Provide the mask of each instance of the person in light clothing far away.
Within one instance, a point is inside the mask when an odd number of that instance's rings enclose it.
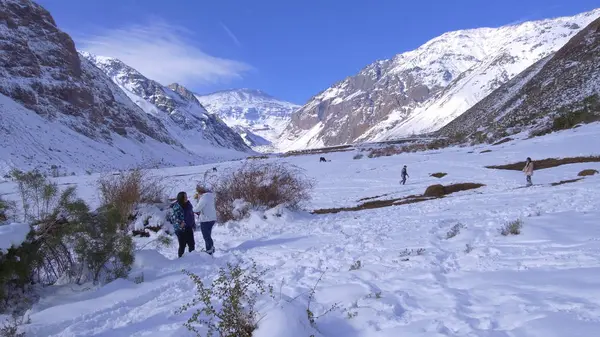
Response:
[[[214,193],[200,186],[197,187],[198,197],[198,201],[194,207],[194,211],[199,217],[201,231],[205,242],[206,252],[211,255],[215,252],[214,243],[211,235],[213,227],[216,222],[217,218],[215,201],[215,197]]]
[[[523,171],[526,175],[527,185],[530,186],[532,185],[532,180],[531,178],[533,174],[534,169],[534,165],[531,159],[531,158],[528,157],[526,161],[526,164],[524,168],[523,167]]]
[[[410,176],[408,175],[407,171],[407,167],[405,164],[401,172],[401,175],[402,179],[401,184],[404,185],[406,181],[406,178]]]

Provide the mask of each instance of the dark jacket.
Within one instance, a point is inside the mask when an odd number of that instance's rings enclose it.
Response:
[[[193,206],[189,200],[185,203],[184,210],[184,220],[186,227],[193,229],[195,229],[196,228],[195,217],[193,210]]]
[[[401,174],[404,178],[404,176],[408,176],[407,169],[405,168],[403,168],[401,172]]]

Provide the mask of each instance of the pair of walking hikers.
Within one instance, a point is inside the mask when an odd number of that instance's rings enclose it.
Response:
[[[197,228],[195,217],[197,214],[200,224],[200,228],[205,244],[206,253],[211,255],[215,252],[212,236],[212,229],[216,222],[217,218],[214,193],[198,185],[196,189],[197,192],[195,198],[197,201],[195,206],[190,202],[186,192],[178,192],[177,199],[171,206],[171,213],[169,219],[178,238],[178,256],[182,257],[185,251],[186,245],[190,253],[195,250],[195,245],[194,232]]]

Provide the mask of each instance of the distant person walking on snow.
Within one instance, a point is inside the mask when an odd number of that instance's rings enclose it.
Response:
[[[195,250],[194,228],[196,227],[193,211],[193,206],[189,201],[185,192],[178,192],[177,199],[171,206],[172,210],[170,222],[172,223],[178,239],[179,248],[178,249],[178,256],[182,258],[186,246],[188,246],[189,253]]]
[[[217,218],[215,200],[215,194],[202,187],[198,186],[197,188],[198,196],[198,202],[194,208],[194,212],[199,215],[200,227],[205,242],[206,252],[211,255],[215,252],[214,243],[211,235],[214,224],[215,225]]]
[[[406,178],[410,176],[408,175],[407,171],[407,167],[405,164],[401,172],[401,175],[402,179],[401,184],[404,185],[406,181]]]
[[[533,174],[534,169],[534,165],[531,159],[531,158],[528,157],[526,161],[526,164],[524,168],[523,167],[523,172],[526,174],[527,186],[531,186],[532,185],[532,181],[531,177]]]

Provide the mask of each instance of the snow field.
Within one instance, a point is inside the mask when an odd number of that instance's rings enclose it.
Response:
[[[257,307],[264,316],[255,335],[260,337],[355,336],[365,337],[412,336],[595,336],[600,328],[600,197],[600,176],[591,176],[577,182],[553,187],[550,183],[573,178],[583,169],[600,169],[600,163],[574,164],[536,171],[533,177],[534,187],[524,188],[525,178],[521,172],[485,169],[484,165],[501,164],[524,160],[528,156],[537,159],[598,154],[600,124],[592,124],[575,129],[528,140],[517,140],[497,146],[449,149],[354,161],[355,151],[324,154],[332,162],[318,163],[319,155],[269,159],[301,166],[317,184],[307,209],[353,206],[362,198],[387,194],[383,199],[423,193],[428,185],[468,182],[485,183],[485,187],[453,194],[441,199],[406,205],[354,212],[320,215],[276,209],[252,214],[249,219],[216,227],[213,232],[217,252],[214,258],[200,252],[186,253],[182,259],[176,259],[176,247],[156,248],[151,244],[137,254],[137,259],[129,280],[118,280],[99,288],[53,287],[29,313],[32,322],[23,328],[31,336],[191,336],[182,325],[192,313],[176,315],[178,307],[193,298],[194,286],[180,270],[186,269],[204,277],[209,282],[220,266],[238,258],[255,260],[260,267],[269,269],[264,281],[274,286],[277,303],[263,298]],[[191,191],[207,169],[215,165],[157,170],[172,187],[173,193],[181,189]],[[93,204],[97,199],[93,176],[59,178],[61,184],[78,184],[80,195]],[[314,287],[321,276],[311,308],[317,317],[335,304],[340,307],[316,320],[318,332],[311,327],[306,318],[307,292]],[[500,226],[517,219],[523,219],[522,234],[504,237],[497,232]],[[400,168],[406,163],[410,177],[405,187],[398,184]],[[459,223],[464,226],[456,237],[447,239],[447,230]],[[217,165],[220,173],[241,163],[229,162]],[[447,176],[439,179],[428,176],[436,172],[447,172]],[[10,183],[0,185],[3,193],[11,192]],[[204,246],[200,232],[196,236],[197,248]],[[356,261],[362,262],[358,270],[349,270]],[[136,284],[133,279],[143,274],[143,282]],[[149,240],[139,239],[139,247]]]

